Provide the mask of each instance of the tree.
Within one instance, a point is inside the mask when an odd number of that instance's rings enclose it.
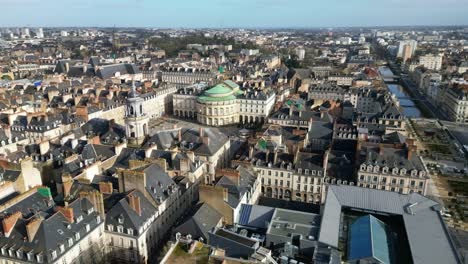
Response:
[[[8,75],[4,75],[0,78],[3,80],[11,81],[13,79]]]

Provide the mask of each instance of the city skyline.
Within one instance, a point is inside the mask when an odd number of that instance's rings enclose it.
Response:
[[[226,1],[212,0],[205,0],[194,2],[175,1],[162,3],[145,0],[105,0],[97,2],[89,0],[80,1],[70,0],[61,1],[51,0],[46,1],[32,0],[0,0],[2,6],[7,7],[9,11],[0,17],[0,25],[4,27],[109,27],[113,26],[122,27],[190,28],[296,28],[398,26],[432,26],[463,25],[468,24],[468,18],[464,14],[468,10],[459,7],[467,6],[468,0],[429,1],[415,0],[411,1],[391,0],[384,3],[375,3],[369,0],[346,1],[332,0],[325,3],[314,1],[296,0],[292,1],[278,0],[269,1],[263,0],[251,2],[244,0],[230,0]]]

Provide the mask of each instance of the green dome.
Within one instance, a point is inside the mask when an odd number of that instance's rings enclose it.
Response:
[[[233,92],[233,90],[225,85],[223,84],[219,84],[213,87],[214,88],[209,89],[206,91],[205,92],[206,95],[212,97],[222,97],[231,95]]]

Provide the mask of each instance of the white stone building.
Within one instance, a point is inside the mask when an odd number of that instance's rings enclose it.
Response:
[[[231,81],[226,81],[202,92],[200,88],[192,87],[181,89],[174,95],[174,115],[187,118],[195,118],[199,123],[211,126],[219,126],[242,123],[264,122],[272,110],[275,102],[275,95],[272,91],[256,90],[240,90],[238,85]]]

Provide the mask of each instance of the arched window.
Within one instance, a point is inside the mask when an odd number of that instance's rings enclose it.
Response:
[[[143,108],[141,104],[140,107],[140,114],[143,114]]]
[[[130,106],[130,115],[134,115],[134,111],[133,106]]]

